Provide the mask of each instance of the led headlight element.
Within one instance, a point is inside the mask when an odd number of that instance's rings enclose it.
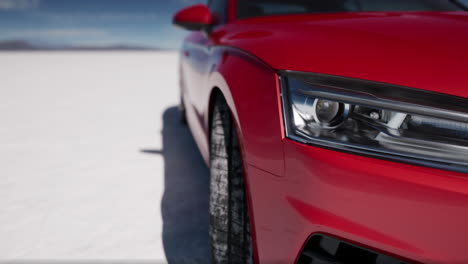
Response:
[[[325,75],[290,72],[281,72],[281,80],[283,105],[286,133],[289,138],[310,144],[362,154],[464,172],[468,172],[468,99],[398,86]]]

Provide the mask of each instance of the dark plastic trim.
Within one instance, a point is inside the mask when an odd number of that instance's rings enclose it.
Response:
[[[200,31],[210,27],[211,26],[205,25],[207,24],[202,24],[194,22],[185,22],[175,21],[174,19],[173,24],[184,29],[191,31]]]
[[[415,263],[408,260],[403,260],[389,254],[379,252],[375,250],[367,248],[366,247],[331,236],[320,233],[316,233],[309,237],[301,250],[297,260],[296,259],[296,264],[306,264],[308,259],[310,263],[331,264],[342,264],[361,263],[362,259],[356,259],[361,257],[365,259],[365,255],[375,257],[374,261],[368,259],[364,260],[365,264],[404,264]],[[355,259],[350,259],[348,255],[345,260],[342,253],[343,247],[347,248],[347,253],[355,254]]]

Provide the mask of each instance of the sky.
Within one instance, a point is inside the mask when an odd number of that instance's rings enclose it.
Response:
[[[206,2],[206,0],[0,0],[0,41],[19,40],[27,41],[33,44],[47,46],[99,46],[122,45],[142,46],[169,49],[175,49],[179,48],[181,41],[187,32],[171,25],[172,15],[178,10],[189,5]]]

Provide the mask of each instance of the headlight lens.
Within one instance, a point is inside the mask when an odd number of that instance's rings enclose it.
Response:
[[[339,77],[291,72],[281,72],[281,82],[286,133],[288,137],[302,142],[357,153],[464,172],[468,172],[468,113],[464,110],[468,108],[467,99],[403,87]]]

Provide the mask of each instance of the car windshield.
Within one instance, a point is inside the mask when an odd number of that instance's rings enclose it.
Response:
[[[464,10],[463,6],[466,4],[467,0],[378,0],[237,0],[237,14],[238,18],[243,18],[284,14],[326,13],[333,12],[357,12],[386,11],[453,11]]]

